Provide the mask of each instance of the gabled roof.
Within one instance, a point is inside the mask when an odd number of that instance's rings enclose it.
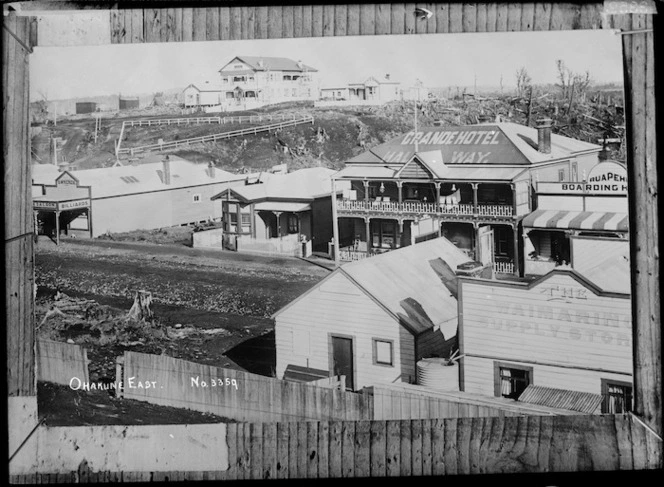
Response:
[[[322,196],[328,196],[332,193],[331,177],[336,171],[322,167],[300,169],[288,174],[277,174],[265,173],[260,176],[261,183],[242,186],[235,186],[216,195],[210,199],[222,199],[228,196],[228,192],[243,203],[258,202],[269,200],[306,202]],[[342,189],[339,184],[338,190]]]
[[[238,60],[249,66],[255,71],[283,71],[306,72],[316,72],[319,70],[307,65],[298,65],[298,62],[288,58],[280,57],[243,56],[236,56],[219,70],[221,71],[236,60]]]
[[[222,89],[222,87],[213,83],[207,82],[199,82],[197,83],[193,83],[188,85],[183,91],[187,90],[188,88],[192,87],[201,92],[220,92]]]
[[[244,179],[247,175],[237,175],[215,168],[214,177],[210,177],[206,164],[197,164],[187,161],[176,156],[170,155],[171,184],[166,185],[163,181],[163,163],[160,156],[148,156],[143,161],[156,161],[143,163],[135,166],[130,165],[72,171],[68,171],[78,179],[81,186],[90,186],[92,199],[118,196],[209,184],[234,181]],[[33,170],[33,180],[35,184],[54,184],[56,178],[60,173],[55,174],[52,170],[39,170]]]
[[[439,328],[446,340],[456,335],[458,312],[456,293],[456,275],[449,274],[462,264],[472,260],[446,238],[442,237],[409,246],[359,261],[344,264],[296,299],[272,315],[274,318],[318,288],[327,280],[340,273],[349,280],[349,285],[355,285],[365,293],[395,320],[415,336],[434,328]],[[441,265],[450,270],[441,272]]]
[[[430,179],[441,178],[448,172],[448,169],[443,162],[442,158],[442,154],[440,150],[433,150],[435,151],[419,152],[415,152],[410,161],[403,165],[401,169],[394,176],[399,178],[418,177],[417,174],[423,172],[428,174]],[[421,166],[418,170],[415,166]],[[423,167],[425,171],[421,171]]]
[[[409,132],[371,149],[370,154],[363,153],[347,161],[347,164],[363,163],[382,164],[404,164],[410,161],[416,150],[416,142],[418,152],[440,151],[444,162],[449,166],[466,166],[483,167],[497,165],[522,166],[526,167],[533,164],[571,158],[580,153],[601,151],[600,145],[591,144],[555,134],[551,134],[551,151],[547,154],[538,151],[536,147],[538,138],[537,129],[512,123],[501,122],[447,128],[439,127],[428,127]]]

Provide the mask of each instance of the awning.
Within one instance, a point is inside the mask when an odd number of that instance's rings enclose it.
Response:
[[[550,228],[584,230],[596,230],[628,232],[628,213],[610,212],[567,211],[547,210],[541,209],[536,210],[525,217],[522,221],[523,227],[536,228]]]
[[[329,377],[330,373],[326,370],[310,368],[289,364],[288,364],[283,376],[283,380],[287,380],[301,382],[309,382],[318,380]]]
[[[284,202],[268,202],[255,203],[254,209],[261,211],[268,211],[291,212],[296,213],[306,211],[311,209],[310,204],[306,203]]]

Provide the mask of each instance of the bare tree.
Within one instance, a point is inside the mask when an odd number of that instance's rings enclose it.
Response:
[[[561,89],[561,94],[562,98],[567,99],[571,97],[572,93],[572,86],[576,95],[581,95],[585,93],[592,81],[589,70],[584,73],[575,73],[565,65],[565,64],[561,59],[556,60],[556,65],[558,72],[558,77],[559,83],[555,84]]]
[[[532,83],[532,79],[529,74],[525,67],[521,67],[515,74],[516,76],[517,92],[517,96],[522,97],[527,93],[530,88]]]

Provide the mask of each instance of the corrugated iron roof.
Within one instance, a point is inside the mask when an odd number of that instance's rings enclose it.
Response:
[[[456,270],[459,265],[472,260],[446,238],[442,237],[409,246],[359,261],[343,264],[340,269],[399,319],[401,323],[416,335],[433,327],[439,327],[446,339],[456,335],[458,311],[455,293],[450,290],[449,275],[443,275],[440,270],[441,260],[448,269]]]
[[[603,397],[599,394],[546,387],[530,384],[522,393],[518,398],[518,402],[576,411],[587,414],[599,413]]]
[[[329,377],[330,374],[328,370],[317,369],[288,364],[284,372],[283,380],[288,380],[300,382],[309,382]]]
[[[232,63],[236,59],[240,60],[257,71],[265,71],[269,70],[278,71],[315,72],[317,72],[317,69],[304,64],[298,66],[298,62],[288,58],[282,57],[249,56],[248,56],[237,56],[220,68],[222,69]]]

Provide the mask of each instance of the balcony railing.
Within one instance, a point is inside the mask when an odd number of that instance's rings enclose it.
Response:
[[[512,205],[477,205],[476,210],[473,204],[462,204],[450,205],[408,201],[400,203],[396,202],[373,201],[353,200],[343,199],[338,201],[337,209],[343,211],[358,212],[400,213],[458,215],[469,216],[477,215],[481,216],[504,217],[511,217],[514,213]]]

